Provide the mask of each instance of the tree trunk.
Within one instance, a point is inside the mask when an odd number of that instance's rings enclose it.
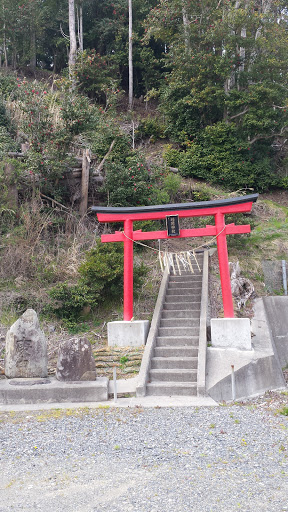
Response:
[[[186,53],[190,53],[191,49],[190,37],[189,30],[189,19],[187,10],[187,6],[185,4],[185,0],[182,0],[182,14],[184,31],[185,45],[185,47]]]
[[[84,148],[83,152],[82,169],[81,191],[81,198],[79,210],[81,217],[83,217],[86,213],[88,205],[88,199],[89,181],[90,159],[89,154],[89,150]]]
[[[236,78],[235,71],[232,71],[230,77],[225,80],[224,85],[224,89],[225,93],[227,96],[230,94],[230,90],[234,88],[236,83]],[[240,57],[244,59],[243,60],[239,69],[242,71],[244,70],[245,48],[240,48],[240,52],[238,46],[238,44],[235,50],[237,54],[239,50]],[[229,122],[228,117],[229,119],[229,114],[227,106],[225,104],[223,112],[223,119],[226,124],[230,123]],[[241,6],[241,2],[240,0],[236,0],[234,9],[236,10],[240,8]],[[242,28],[241,31],[241,35],[242,37],[246,37],[246,28]],[[235,35],[235,31],[233,29],[230,34]],[[235,53],[233,56],[235,57]]]
[[[73,83],[73,69],[75,65],[76,61],[77,49],[76,35],[75,26],[75,9],[74,0],[68,0],[69,2],[69,31],[70,41],[69,62],[69,70],[70,78]]]
[[[6,23],[4,20],[3,29],[3,42],[4,60],[4,65],[7,69],[8,65],[7,51],[6,40]],[[4,11],[4,7],[3,5],[3,9]]]
[[[36,39],[35,28],[33,22],[31,23],[30,32],[30,67],[33,69],[37,68],[36,67]]]
[[[77,7],[77,22],[78,40],[78,47],[80,52],[82,53],[83,51],[83,11],[82,4],[79,4],[81,5]]]
[[[246,56],[245,49],[244,47],[240,47],[240,54],[241,64],[239,67],[239,71],[242,72],[244,71],[245,67],[245,58]],[[247,32],[246,34],[246,29],[244,26],[241,30],[241,36],[243,39],[246,38]]]
[[[265,14],[271,10],[271,6],[272,0],[262,0],[261,5],[261,13],[264,14]],[[263,27],[259,27],[256,32],[255,39],[256,41],[261,34],[262,28]]]
[[[16,69],[17,65],[17,56],[16,49],[14,46],[12,56],[12,69]]]
[[[132,109],[133,105],[133,64],[132,43],[132,0],[128,0],[129,14],[129,109]]]

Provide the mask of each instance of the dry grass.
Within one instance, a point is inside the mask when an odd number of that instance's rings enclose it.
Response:
[[[95,245],[95,224],[86,219],[81,219],[72,212],[65,212],[55,209],[43,208],[41,201],[35,200],[22,206],[19,212],[19,223],[4,239],[2,245],[0,277],[5,280],[32,281],[43,283],[55,282],[59,280],[72,279],[77,275],[77,271],[86,251]]]

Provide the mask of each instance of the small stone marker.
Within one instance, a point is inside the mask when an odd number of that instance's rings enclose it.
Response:
[[[47,377],[47,345],[45,336],[43,332],[40,328],[39,321],[36,312],[32,309],[28,309],[10,328],[7,333],[6,338],[5,371],[6,378],[43,378]]]
[[[59,347],[56,374],[56,378],[61,381],[79,381],[96,380],[96,373],[95,360],[92,353],[91,343],[85,338],[71,338],[61,343]]]

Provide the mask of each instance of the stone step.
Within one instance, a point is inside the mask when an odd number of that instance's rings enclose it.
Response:
[[[185,299],[187,296],[194,297],[195,299],[195,294],[197,294],[197,298],[200,293],[201,293],[202,287],[197,286],[192,288],[171,289],[167,289],[166,294],[166,300],[170,299],[170,297],[175,297],[178,299],[177,300],[182,297]]]
[[[177,318],[170,317],[172,318],[162,318],[160,322],[160,327],[199,327],[200,322],[198,318],[191,318],[193,317],[187,318]]]
[[[163,311],[171,310],[190,311],[199,312],[199,316],[200,314],[200,302],[196,300],[192,301],[180,302],[182,301],[173,302],[172,300],[164,303],[163,307]]]
[[[180,368],[187,369],[196,369],[198,365],[198,357],[153,357],[151,360],[151,369],[163,369],[167,368],[182,369]]]
[[[190,357],[198,357],[198,347],[190,346],[165,346],[161,347],[155,347],[154,350],[154,357],[183,357],[181,358]]]
[[[168,285],[168,289],[183,289],[181,288],[187,289],[192,288],[196,285],[197,286],[202,286],[202,278],[197,278],[183,281],[185,280],[178,282],[180,281],[172,281],[170,280]]]
[[[173,309],[169,310],[162,310],[161,319],[193,319],[193,313],[190,309],[186,310],[181,310],[183,309],[176,310]],[[199,322],[199,318],[198,311],[200,311],[200,302],[198,303],[194,303],[198,305],[197,310],[193,311],[196,312],[197,321]]]
[[[183,295],[174,295],[176,294],[170,295],[166,295],[165,299],[165,303],[179,303],[177,302],[184,303],[195,302],[195,301],[199,302],[201,297],[201,290],[198,291],[193,294],[194,295],[189,294]]]
[[[193,396],[197,395],[197,384],[193,382],[154,382],[152,383],[148,383],[146,389],[146,394],[150,396],[152,395],[157,396]]]
[[[187,346],[198,347],[199,341],[199,336],[158,336],[156,339],[156,347],[185,347]]]
[[[150,381],[153,382],[157,381],[166,382],[195,382],[197,379],[197,370],[187,369],[150,369]]]
[[[194,266],[193,268],[194,272],[182,272],[182,269],[180,275],[178,271],[177,274],[173,274],[173,272],[172,271],[169,277],[169,281],[171,281],[171,280],[180,282],[185,281],[192,279],[193,279],[196,277],[201,277],[202,280],[202,273],[201,269],[202,265],[200,265],[200,273],[197,266]]]
[[[188,283],[196,281],[201,281],[202,283],[202,272],[199,272],[198,269],[195,269],[194,273],[189,273],[191,274],[185,273],[181,273],[181,276],[179,273],[175,274],[170,273],[169,279],[169,283],[171,283],[171,282],[180,284],[184,283]]]
[[[188,278],[192,277],[196,275],[201,275],[202,273],[203,262],[201,261],[199,262],[200,272],[197,265],[196,264],[192,265],[193,272],[192,273],[189,267],[189,271],[187,270],[183,270],[183,266],[181,265],[180,264],[180,269],[181,273],[179,273],[179,270],[176,263],[175,268],[175,274],[172,267],[170,267],[170,273],[169,278],[173,278],[184,277]]]
[[[160,337],[163,336],[195,336],[199,335],[199,326],[195,327],[160,327],[158,330],[158,334]]]
[[[198,279],[202,279],[202,275],[201,264],[200,266],[200,271],[199,273],[198,267],[193,267],[193,272],[182,272],[182,268],[181,270],[181,274],[180,275],[178,270],[176,274],[175,275],[172,271],[169,276],[169,283],[170,281],[177,282],[183,282],[193,280],[196,278]]]

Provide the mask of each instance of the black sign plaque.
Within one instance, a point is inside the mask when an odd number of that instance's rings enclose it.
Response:
[[[171,216],[166,216],[167,234],[168,237],[175,237],[180,235],[180,232],[179,219],[178,215],[169,215]]]

